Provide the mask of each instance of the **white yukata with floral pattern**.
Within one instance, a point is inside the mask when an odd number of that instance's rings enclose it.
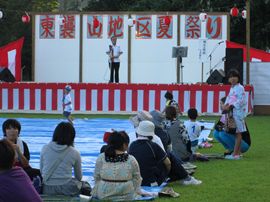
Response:
[[[107,162],[105,159],[105,154],[103,153],[99,155],[96,161],[95,169],[94,173],[95,185],[92,192],[93,197],[100,200],[121,201],[130,201],[140,197],[137,193],[140,192],[142,178],[141,178],[139,166],[134,156],[128,155],[127,161],[121,162]],[[102,179],[117,180],[126,180],[126,182],[107,182]]]
[[[234,106],[233,111],[233,116],[235,120],[237,128],[236,132],[245,132],[246,130],[245,120],[244,120],[246,116],[246,112],[247,104],[246,100],[245,91],[244,87],[240,84],[238,83],[230,88],[230,91],[226,99],[225,105],[226,104],[232,105]]]

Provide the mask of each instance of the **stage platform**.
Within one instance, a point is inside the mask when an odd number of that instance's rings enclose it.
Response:
[[[229,85],[187,84],[118,84],[111,83],[109,84],[101,83],[69,83],[72,87],[71,95],[74,109],[73,113],[82,114],[92,114],[99,113],[108,114],[112,113],[117,114],[127,114],[142,110],[150,111],[156,109],[163,110],[165,106],[165,100],[164,95],[167,90],[172,91],[175,99],[184,113],[190,108],[196,108],[199,113],[212,115],[219,114],[219,100],[223,97],[228,94],[230,87]],[[2,112],[21,113],[62,113],[62,105],[63,89],[67,83],[30,83],[17,82],[15,83],[0,83],[0,109]],[[246,96],[246,100],[248,104],[247,113],[252,113],[253,109],[254,91],[253,86],[245,85]]]

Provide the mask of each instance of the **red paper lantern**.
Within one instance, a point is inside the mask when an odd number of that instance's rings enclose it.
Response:
[[[23,15],[22,18],[22,22],[25,23],[29,23],[30,21],[30,16],[28,15]]]
[[[238,8],[235,6],[232,8],[231,8],[230,12],[231,16],[236,17],[238,16],[239,12]]]
[[[166,25],[170,25],[171,21],[171,17],[170,16],[166,16],[164,19],[164,21]]]
[[[94,17],[93,24],[94,28],[100,27],[99,26],[100,22],[99,21],[96,17]]]

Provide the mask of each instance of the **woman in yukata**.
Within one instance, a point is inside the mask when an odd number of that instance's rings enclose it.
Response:
[[[133,156],[126,153],[129,143],[129,136],[123,131],[119,132],[117,131],[113,131],[108,140],[108,145],[106,148],[104,153],[101,153],[97,159],[94,173],[95,185],[92,194],[94,199],[104,200],[121,201],[129,201],[134,199],[140,197],[141,193],[141,184],[142,178],[141,178],[139,166],[136,160]]]
[[[222,110],[226,110],[227,111],[232,110],[233,112],[233,117],[236,123],[235,145],[233,151],[231,155],[226,155],[225,159],[229,159],[236,160],[241,158],[240,153],[241,155],[241,148],[242,134],[247,131],[246,124],[245,125],[246,109],[247,105],[245,97],[245,92],[244,88],[240,83],[240,75],[238,71],[234,69],[233,69],[229,72],[228,76],[230,84],[231,82],[231,87],[228,95],[226,99],[225,103],[222,107]]]

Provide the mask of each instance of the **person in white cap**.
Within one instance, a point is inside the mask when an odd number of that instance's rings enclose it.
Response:
[[[63,113],[64,117],[66,117],[68,121],[72,124],[73,124],[73,119],[71,115],[71,113],[73,109],[72,102],[71,98],[70,93],[72,89],[70,85],[66,85],[64,91],[63,100],[62,98]]]
[[[154,135],[155,125],[150,121],[145,120],[140,122],[138,127],[136,129],[136,133],[138,137],[137,140],[132,143],[129,147],[128,153],[135,157],[139,164],[140,168],[141,175],[143,179],[142,182],[142,186],[153,186],[160,185],[164,182],[166,182],[168,178],[171,178],[171,181],[180,180],[181,184],[186,185],[198,185],[202,183],[201,181],[194,178],[188,175],[188,174],[181,165],[175,162],[171,162],[166,153],[161,147],[152,141]],[[179,168],[177,173],[175,173],[176,167]]]
[[[142,182],[142,186],[149,186],[160,185],[167,180],[167,176],[170,171],[171,167],[171,163],[164,150],[160,146],[155,143],[151,141],[154,135],[154,128],[155,128],[154,124],[150,121],[145,120],[140,122],[138,127],[136,128],[137,140],[132,143],[129,147],[129,154],[133,155],[139,163],[141,175],[143,179]]]
[[[134,116],[130,117],[130,120],[134,127],[135,128],[137,128],[138,127],[140,122],[145,120],[152,121],[152,116],[148,111],[144,111],[145,110],[141,111],[137,111],[139,112]],[[159,145],[165,152],[165,149],[163,145],[162,141],[158,136],[154,134],[152,141]],[[128,134],[130,139],[130,144],[137,139],[137,135],[135,131],[132,132]]]

